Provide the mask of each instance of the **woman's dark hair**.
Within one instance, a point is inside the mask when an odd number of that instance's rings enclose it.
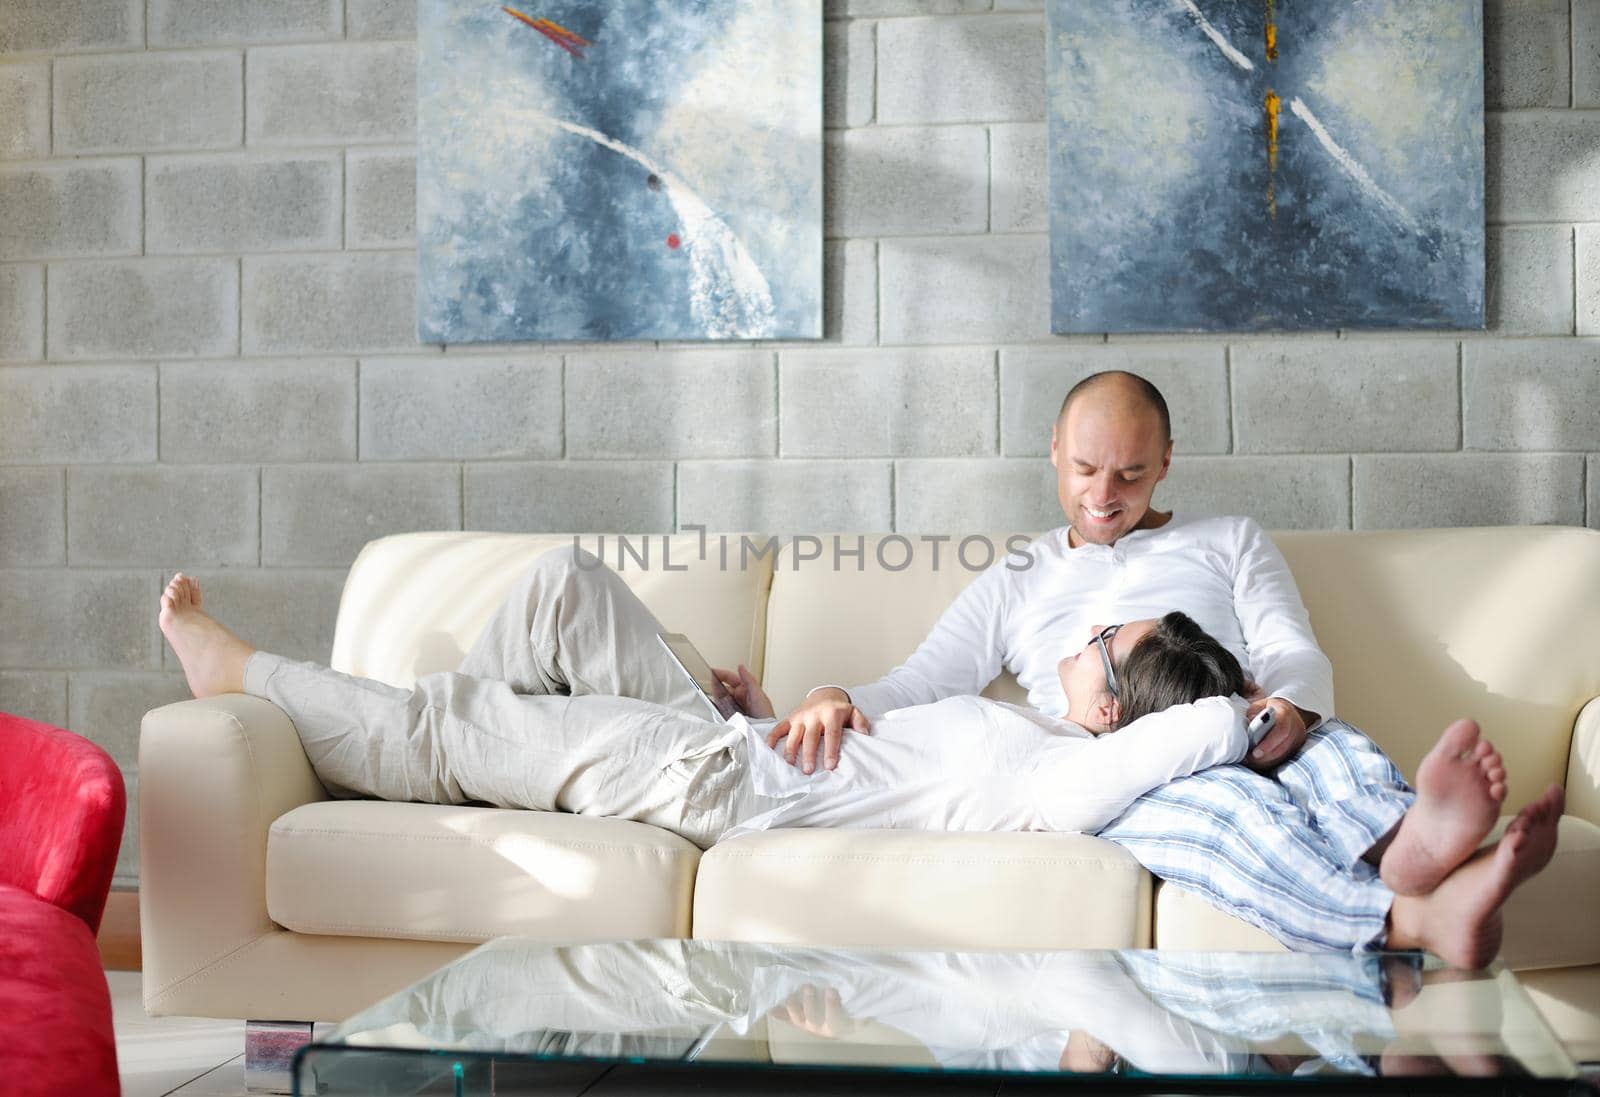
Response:
[[[1211,696],[1241,694],[1246,690],[1244,673],[1236,657],[1185,614],[1174,611],[1162,617],[1155,628],[1137,643],[1117,670],[1121,716],[1116,726],[1123,727],[1146,715]]]

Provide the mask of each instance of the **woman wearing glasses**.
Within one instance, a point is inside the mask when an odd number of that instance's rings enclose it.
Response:
[[[773,827],[838,827],[992,831],[1029,830],[1093,833],[1123,812],[1138,796],[1172,779],[1242,758],[1248,746],[1244,720],[1246,680],[1235,657],[1186,615],[1174,612],[1162,618],[1092,628],[1082,648],[1061,658],[1058,668],[1068,708],[1056,718],[1029,707],[967,695],[887,712],[839,758],[838,768],[806,775],[773,751],[751,751],[749,761],[755,793],[770,805],[736,827],[734,833]]]

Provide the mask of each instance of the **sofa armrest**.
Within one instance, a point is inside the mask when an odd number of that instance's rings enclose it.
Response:
[[[1576,721],[1569,758],[1566,785],[1566,812],[1600,826],[1600,696],[1589,701],[1580,712]]]
[[[330,798],[316,777],[289,717],[269,702],[238,693],[203,700],[182,702],[150,711],[143,719],[139,753],[140,897],[145,1008],[152,1014],[172,1012],[162,1006],[181,984],[276,928],[266,913],[266,857],[269,828],[278,817],[302,804]]]

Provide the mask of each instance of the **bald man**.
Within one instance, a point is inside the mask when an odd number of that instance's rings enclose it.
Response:
[[[1026,569],[1004,560],[969,584],[910,658],[876,682],[850,688],[819,686],[773,730],[768,743],[806,770],[836,764],[844,727],[867,732],[875,714],[981,690],[1005,668],[1014,673],[1033,706],[1049,714],[1065,710],[1057,664],[1063,651],[1077,651],[1086,632],[1180,609],[1233,652],[1259,688],[1250,712],[1273,708],[1276,726],[1240,766],[1223,766],[1176,780],[1145,795],[1099,834],[1128,848],[1153,874],[1199,894],[1295,948],[1355,950],[1414,947],[1420,927],[1406,925],[1400,896],[1448,896],[1456,870],[1471,863],[1498,816],[1505,789],[1502,767],[1487,782],[1471,777],[1494,752],[1472,721],[1458,721],[1421,765],[1415,791],[1371,739],[1333,717],[1332,665],[1318,647],[1292,575],[1278,550],[1254,520],[1153,510],[1151,496],[1170,468],[1173,447],[1167,403],[1153,384],[1133,374],[1117,371],[1091,375],[1069,391],[1053,428],[1050,456],[1067,525],[1033,541]],[[1472,939],[1451,950],[1455,956],[1490,957],[1498,950],[1498,909],[1473,922]],[[1559,789],[1541,798],[1539,812],[1548,814]]]

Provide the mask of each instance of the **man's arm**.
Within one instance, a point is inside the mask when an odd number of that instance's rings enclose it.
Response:
[[[788,761],[813,773],[820,750],[823,765],[830,770],[836,766],[844,727],[866,733],[873,715],[954,696],[979,693],[1000,671],[1004,654],[1004,626],[1009,573],[1002,562],[992,567],[966,587],[940,617],[929,635],[907,660],[874,683],[841,689],[831,686],[817,688],[773,728],[768,737],[768,746],[781,746]]]
[[[1091,742],[1075,741],[1044,752],[1031,773],[1040,817],[1050,831],[1094,833],[1120,815],[1137,797],[1171,780],[1214,766],[1241,760],[1248,745],[1242,699],[1213,697],[1144,716],[1118,731],[1100,735]]]
[[[1311,728],[1333,714],[1332,665],[1317,643],[1295,580],[1278,549],[1255,520],[1243,519],[1239,532],[1233,577],[1235,609],[1255,680],[1264,697],[1253,703],[1249,716],[1266,706],[1275,709],[1276,727],[1252,750],[1245,764],[1262,771],[1275,768],[1298,752]]]

